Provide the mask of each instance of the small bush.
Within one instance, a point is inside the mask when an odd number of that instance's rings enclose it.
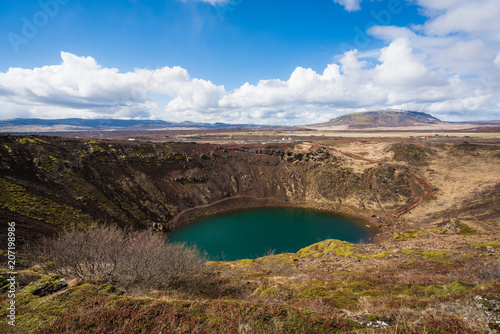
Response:
[[[197,249],[180,244],[167,243],[162,235],[149,231],[141,231],[127,232],[113,227],[97,227],[86,230],[76,229],[64,229],[57,238],[44,238],[27,249],[31,259],[48,273],[54,273],[64,276],[72,276],[87,282],[99,282],[119,285],[125,288],[134,289],[165,289],[175,285],[192,283],[204,270],[205,258]]]

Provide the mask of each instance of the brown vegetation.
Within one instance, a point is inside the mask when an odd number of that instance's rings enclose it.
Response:
[[[18,329],[27,333],[177,332],[184,333],[491,333],[498,327],[500,304],[499,163],[499,144],[494,141],[435,137],[425,139],[326,140],[314,145],[309,143],[224,145],[214,144],[82,141],[60,138],[4,136],[0,142],[0,219],[19,222],[20,235],[29,235],[28,239],[40,239],[46,223],[62,236],[42,239],[30,252],[42,260],[41,265],[21,270],[18,276]],[[205,262],[196,250],[180,245],[166,244],[146,227],[164,230],[200,216],[234,208],[256,205],[275,205],[287,197],[287,204],[358,214],[379,231],[375,243],[353,244],[330,239],[308,247],[294,254],[269,254],[265,257],[231,262]],[[10,329],[6,322],[7,294],[0,294],[0,333]],[[438,192],[424,198],[419,206],[411,207],[429,189],[426,185],[438,186]],[[87,228],[95,224],[107,226],[111,221],[132,229],[128,232],[112,227]],[[69,282],[69,289],[56,291],[55,286],[61,283],[61,275]],[[62,229],[69,222],[75,222],[84,229]],[[390,215],[410,207],[400,218]],[[6,272],[0,270],[0,284],[4,285]],[[36,233],[28,234],[33,226],[39,227]],[[42,277],[42,269],[51,276]],[[381,224],[376,217],[383,216]]]
[[[204,264],[205,260],[197,249],[183,244],[174,244],[165,242],[163,236],[150,230],[125,232],[118,227],[98,227],[87,229],[63,229],[59,236],[52,238],[42,238],[26,250],[35,265],[40,265],[47,275],[55,273],[65,277],[75,277],[84,282],[104,283],[114,285],[131,291],[157,289],[165,289],[178,285],[188,286],[194,283],[205,270]]]

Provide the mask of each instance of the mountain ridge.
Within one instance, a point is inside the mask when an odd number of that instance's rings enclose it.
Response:
[[[14,118],[16,119],[0,120],[0,127],[13,126],[21,127],[24,126],[44,126],[48,127],[61,126],[65,126],[89,128],[93,129],[112,128],[132,129],[135,128],[150,128],[167,127],[180,128],[184,127],[201,128],[222,128],[245,127],[252,127],[261,126],[263,125],[241,124],[213,123],[215,124],[185,121],[181,122],[174,122],[159,120],[138,120],[116,119],[90,119],[74,118],[52,119],[28,118]]]
[[[436,124],[442,124],[446,123],[431,115],[422,112],[412,111],[377,110],[373,111],[368,111],[345,114],[324,123],[316,124],[316,126],[346,126],[352,129],[360,129],[384,127],[403,127]]]

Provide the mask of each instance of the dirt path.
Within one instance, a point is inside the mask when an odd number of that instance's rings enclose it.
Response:
[[[364,161],[373,164],[392,167],[402,171],[406,174],[411,177],[430,192],[420,195],[418,201],[404,210],[400,212],[392,215],[398,218],[403,215],[409,212],[416,207],[421,204],[426,197],[434,194],[437,192],[437,188],[434,187],[423,180],[414,174],[408,172],[399,166],[388,164],[383,163],[359,157],[340,150],[332,146],[327,146],[328,148],[333,150],[343,155],[355,160]]]
[[[191,213],[198,217],[195,213],[200,210],[208,209],[212,209],[213,213],[208,213],[208,215],[213,214],[219,211],[228,211],[221,208],[224,204],[230,209],[237,209],[241,207],[239,201],[246,200],[260,204],[264,203],[268,205],[293,206],[303,206],[308,203],[302,202],[283,202],[278,199],[273,197],[259,198],[247,195],[237,195],[210,203],[201,205],[191,208],[186,209],[180,212],[173,218],[171,222],[174,226],[180,223],[181,220],[185,219],[190,220],[189,216]],[[419,196],[416,202],[402,211],[392,215],[398,218],[420,205],[426,197],[436,193],[435,188],[414,174],[408,172],[398,165],[387,164],[357,156],[340,150],[327,144],[327,147],[351,159],[365,162],[376,165],[392,167],[402,171],[424,187],[428,192]],[[321,145],[316,144],[311,148],[319,148]],[[202,216],[206,214],[203,212]]]
[[[196,212],[194,211],[201,210],[211,208],[215,208],[220,205],[227,202],[232,202],[236,203],[240,200],[246,199],[249,202],[267,202],[267,204],[274,204],[278,205],[283,206],[283,203],[286,203],[285,206],[296,207],[300,207],[305,205],[305,202],[301,201],[281,201],[278,199],[273,197],[269,197],[259,198],[248,195],[238,195],[233,197],[224,198],[214,202],[186,209],[180,212],[172,219],[171,223],[176,225],[182,217],[191,212]],[[237,209],[240,207],[236,205],[233,209]]]

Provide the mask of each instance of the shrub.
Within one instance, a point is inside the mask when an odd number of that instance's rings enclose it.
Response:
[[[162,235],[155,233],[150,230],[127,232],[113,226],[106,227],[95,227],[87,230],[77,229],[64,229],[56,238],[43,238],[36,243],[28,247],[27,251],[35,264],[39,264],[47,273],[54,273],[64,276],[72,276],[87,282],[103,282],[111,284],[117,284],[125,288],[136,289],[163,289],[180,284],[192,283],[204,270],[205,257],[194,247],[188,247],[183,244],[166,243]]]

